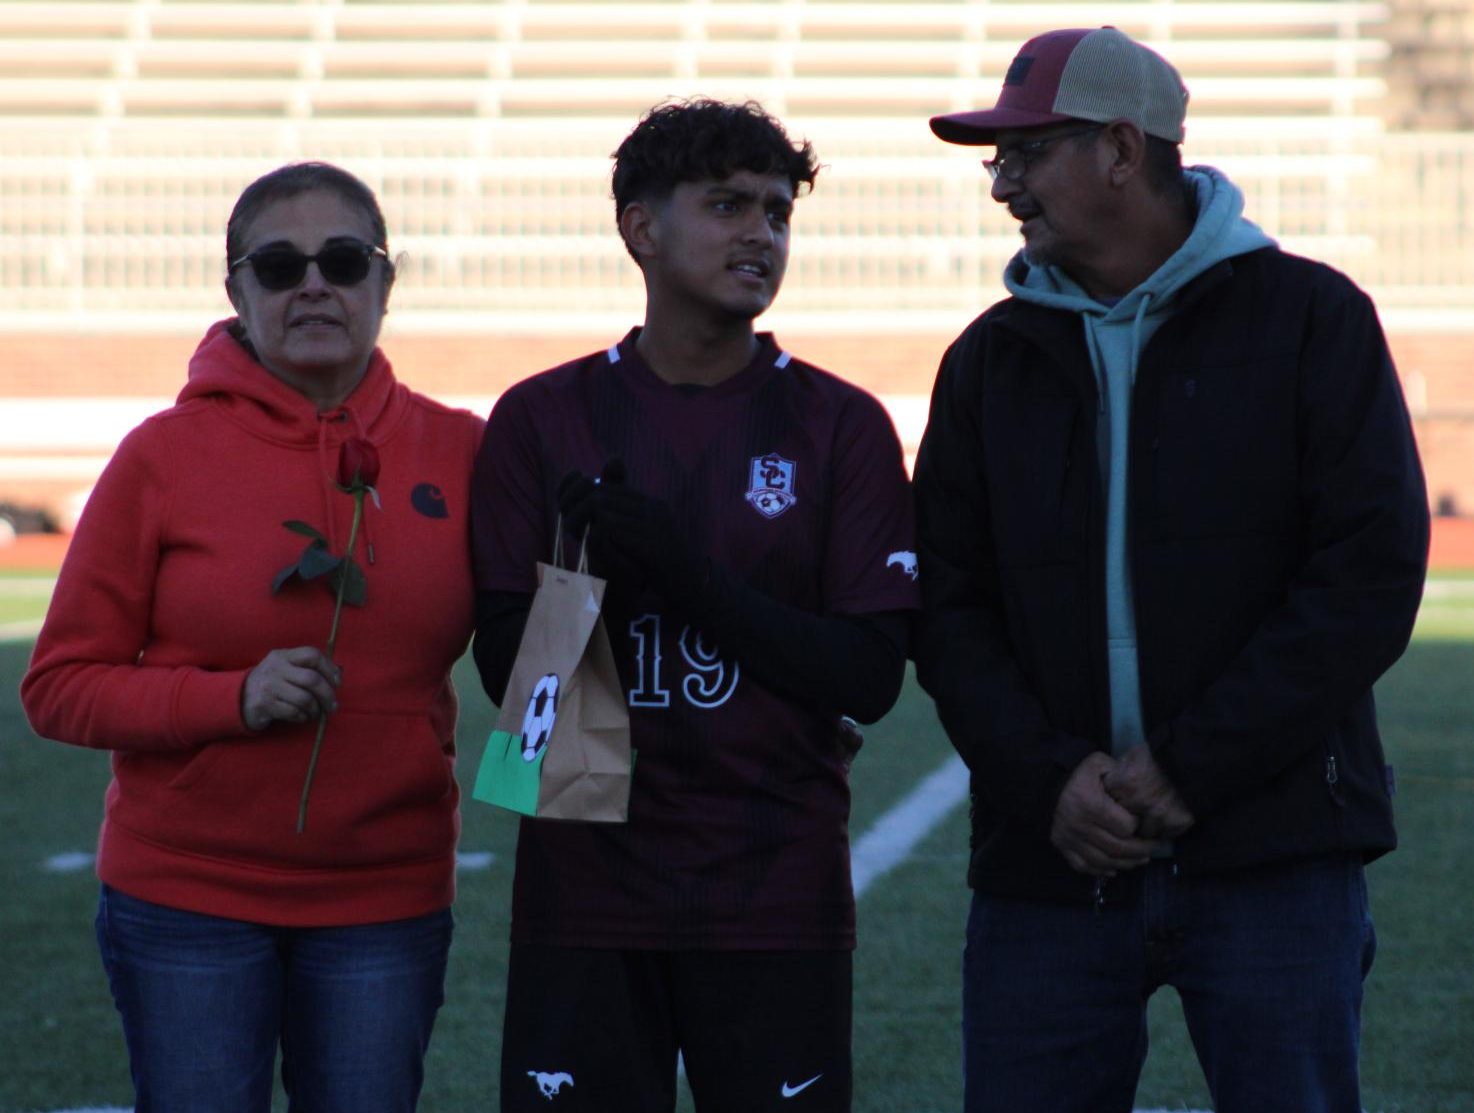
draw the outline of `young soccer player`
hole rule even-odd
[[[535,585],[535,562],[550,559],[560,514],[567,561],[587,528],[591,571],[609,580],[604,614],[628,700],[636,765],[627,825],[523,821],[516,868],[501,1098],[503,1110],[673,1110],[678,1051],[701,1113],[850,1109],[851,955],[855,906],[849,873],[846,716],[868,724],[891,708],[903,680],[909,613],[918,603],[910,497],[899,444],[885,411],[869,394],[793,357],[753,324],[777,295],[787,264],[794,197],[818,171],[810,145],[796,145],[759,105],[698,100],[664,105],[649,112],[616,151],[613,184],[619,230],[648,290],[644,324],[605,349],[527,379],[497,401],[477,468],[473,514],[478,584],[477,662],[488,694],[500,702]]]

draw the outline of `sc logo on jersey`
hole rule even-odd
[[[794,491],[796,464],[774,453],[761,456],[752,458],[749,475],[749,487],[745,497],[755,510],[766,518],[776,518],[797,502]]]

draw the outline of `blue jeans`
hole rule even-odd
[[[1060,906],[974,894],[968,926],[963,991],[965,1113],[1130,1113],[1147,1048],[1146,1009],[1149,996],[1163,984],[1175,987],[1218,1113],[1359,1113],[1358,1061],[1363,980],[1374,959],[1375,939],[1360,860],[1336,856],[1226,874],[1195,876],[1180,873],[1171,861],[1153,861],[1126,883],[1131,896],[1120,907]]]
[[[450,910],[402,921],[348,927],[281,928],[209,916],[148,903],[103,885],[96,922],[99,945],[128,1048],[138,1113],[268,1113],[271,1103],[273,1069],[278,1043],[282,1050],[282,1077],[292,1113],[403,1113],[415,1109],[423,1079],[423,1059],[444,993],[444,975],[453,926]]]

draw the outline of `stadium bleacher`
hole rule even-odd
[[[986,206],[975,164],[930,140],[924,117],[987,101],[1018,42],[1042,26],[1111,22],[1172,50],[1194,91],[1189,155],[1229,161],[1272,230],[1376,283],[1377,246],[1349,184],[1372,175],[1387,44],[1374,33],[1386,5],[1346,0],[1133,0],[1107,5],[1072,2],[837,2],[833,0],[452,3],[162,0],[0,0],[0,150],[8,156],[0,203],[17,200],[0,272],[9,312],[188,314],[217,303],[215,243],[223,208],[242,182],[271,163],[313,155],[341,159],[380,187],[402,245],[425,264],[424,283],[404,287],[402,312],[556,313],[572,290],[586,308],[619,312],[630,304],[632,278],[606,234],[606,154],[638,112],[669,95],[757,97],[815,142],[832,172],[802,215],[811,228],[784,306],[823,313],[855,306],[953,314],[983,301],[1013,243],[1010,227]]]

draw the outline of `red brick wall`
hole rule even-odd
[[[170,336],[110,336],[0,335],[0,397],[172,396],[184,382],[187,362],[199,338]],[[494,394],[530,374],[582,354],[608,346],[615,336],[564,334],[554,337],[460,336],[393,336],[384,343],[399,376],[417,389],[433,395]],[[779,339],[808,360],[843,373],[876,393],[927,394],[938,360],[951,337],[919,335],[797,337],[786,334]]]

